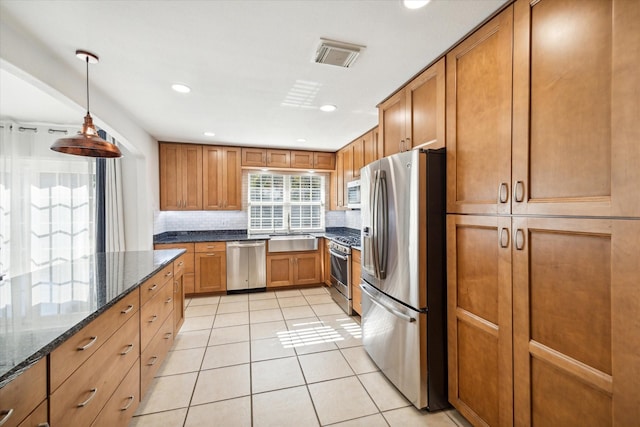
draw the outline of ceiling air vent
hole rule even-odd
[[[347,68],[353,65],[360,52],[365,46],[356,45],[327,39],[321,39],[321,42],[317,50],[314,62],[319,63],[333,65]]]

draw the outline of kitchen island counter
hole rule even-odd
[[[99,316],[181,255],[184,249],[103,253],[61,264],[5,280],[0,283],[0,388],[59,346],[74,334]]]

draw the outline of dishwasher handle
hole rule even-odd
[[[259,247],[264,246],[266,245],[265,241],[253,242],[241,242],[235,241],[233,242],[227,242],[227,247],[230,248],[239,247],[237,248],[250,247]]]

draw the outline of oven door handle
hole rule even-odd
[[[330,254],[342,260],[347,261],[348,261],[348,256],[346,256],[332,250],[330,250]]]

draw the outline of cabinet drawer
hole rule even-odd
[[[54,391],[83,363],[100,348],[119,327],[133,317],[138,318],[139,300],[139,293],[136,289],[71,337],[50,354],[50,391]]]
[[[46,358],[43,358],[13,380],[0,390],[0,410],[3,413],[13,410],[11,414],[0,415],[0,423],[4,420],[3,427],[13,427],[17,426],[42,402],[47,398],[47,369]],[[46,415],[44,419],[42,422],[46,421]]]
[[[91,424],[115,390],[125,375],[138,358],[139,351],[138,342],[139,318],[136,316],[131,318],[97,351],[70,376],[50,397],[51,427],[66,426],[83,426]]]
[[[195,251],[196,253],[220,251],[226,251],[226,242],[202,242],[195,244]]]
[[[92,425],[92,427],[97,427],[102,426],[106,427],[119,426],[127,426],[138,406],[140,401],[140,370],[139,359],[135,362]]]
[[[170,264],[157,273],[150,279],[140,286],[140,305],[142,306],[161,290],[159,289],[166,284],[173,276],[173,264]]]
[[[151,341],[148,347],[142,353],[140,360],[140,385],[141,395],[144,395],[148,387],[164,360],[174,341],[173,326],[173,316],[167,318]]]
[[[34,427],[39,426],[48,425],[48,400],[45,400],[25,419],[22,422],[18,427]],[[10,423],[3,426],[9,427],[13,425],[9,422]]]
[[[161,244],[156,244],[154,245],[154,249],[160,250],[165,249],[185,249],[187,254],[195,252],[194,251],[194,243],[163,243]]]
[[[141,349],[144,350],[147,346],[173,308],[173,282],[171,281],[162,287],[152,299],[141,307],[140,326]]]

